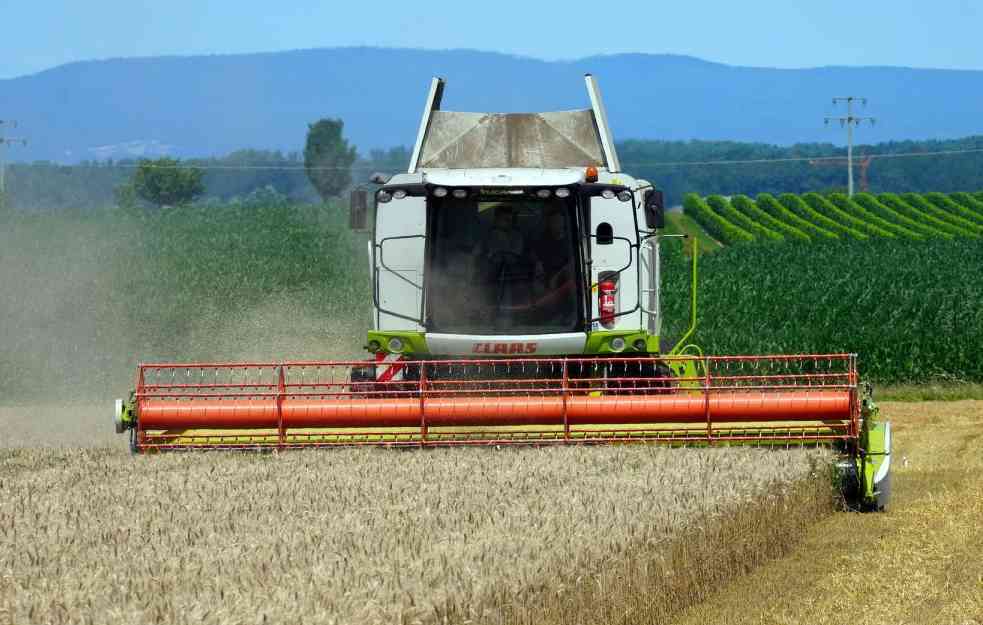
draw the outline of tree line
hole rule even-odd
[[[142,203],[149,207],[180,204],[202,199],[229,201],[262,191],[296,202],[313,203],[341,195],[353,186],[366,185],[372,172],[395,173],[406,170],[411,151],[403,146],[361,154],[345,140],[342,120],[322,119],[308,126],[304,151],[285,153],[279,151],[243,149],[221,157],[179,159],[133,159],[64,165],[48,162],[9,165],[6,205],[16,210],[84,210],[112,205]],[[727,141],[664,141],[630,140],[617,145],[624,170],[663,189],[669,204],[681,204],[685,193],[732,195],[744,195],[843,191],[846,186],[846,165],[839,161],[820,160],[845,156],[846,149],[829,143],[812,143],[787,146]],[[860,186],[861,161],[873,154],[865,172],[870,192],[951,192],[983,189],[983,135],[950,140],[902,141],[856,146],[855,174]],[[962,152],[921,156],[917,153]]]

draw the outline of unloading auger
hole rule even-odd
[[[351,227],[372,232],[368,247],[372,283],[373,325],[366,340],[371,360],[258,363],[142,364],[130,400],[116,400],[116,431],[129,432],[134,452],[207,449],[276,449],[362,445],[398,447],[631,443],[700,445],[829,446],[841,454],[839,465],[847,496],[861,508],[882,509],[890,492],[890,423],[880,420],[868,388],[859,381],[855,354],[706,356],[688,342],[696,326],[697,245],[692,246],[691,320],[686,335],[663,350],[659,252],[665,241],[663,196],[651,183],[622,173],[595,79],[586,75],[590,109],[530,114],[461,113],[440,110],[444,80],[433,79],[408,171],[391,177],[377,175],[372,227],[366,190],[352,192]]]

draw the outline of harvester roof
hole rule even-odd
[[[440,108],[444,86],[444,80],[435,77],[432,83],[409,169],[411,173],[424,169],[458,169],[521,168],[554,169],[592,166],[618,172],[620,167],[598,88],[592,76],[587,75],[585,79],[591,103],[590,109],[529,113],[493,113],[445,111]]]

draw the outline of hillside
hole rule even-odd
[[[983,105],[983,72],[873,67],[834,67],[788,70],[726,66],[685,56],[625,54],[552,62],[485,52],[363,48],[339,48],[242,55],[121,59],[72,63],[33,75],[0,81],[0,114],[6,119],[18,119],[30,145],[12,156],[24,160],[49,159],[64,162],[166,153],[182,156],[221,155],[243,147],[292,151],[302,145],[306,124],[325,115],[344,118],[348,137],[362,150],[412,144],[429,78],[436,73],[450,80],[444,104],[449,109],[510,111],[549,110],[587,106],[581,75],[588,71],[600,76],[616,138],[680,140],[696,138],[765,142],[779,144],[843,140],[839,129],[823,128],[822,117],[832,112],[830,96],[851,93],[866,95],[880,123],[861,132],[863,142],[916,138],[949,138],[980,133],[979,111]],[[956,97],[938,98],[940,93],[960,94]]]

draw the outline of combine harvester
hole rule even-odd
[[[141,364],[130,401],[117,400],[115,419],[117,432],[129,431],[133,451],[284,448],[372,445],[400,447],[628,443],[703,445],[831,446],[839,451],[846,493],[862,509],[883,509],[889,494],[890,431],[858,379],[855,354],[706,356],[687,341],[696,327],[697,246],[692,249],[691,325],[681,340],[664,350],[661,343],[660,248],[665,240],[662,193],[649,183],[622,173],[596,81],[587,75],[590,109],[532,114],[451,113],[440,109],[444,80],[432,82],[408,172],[387,178],[377,175],[369,255],[374,320],[366,341],[373,360],[259,363]],[[351,227],[365,230],[370,216],[367,192],[356,190],[352,197]]]

